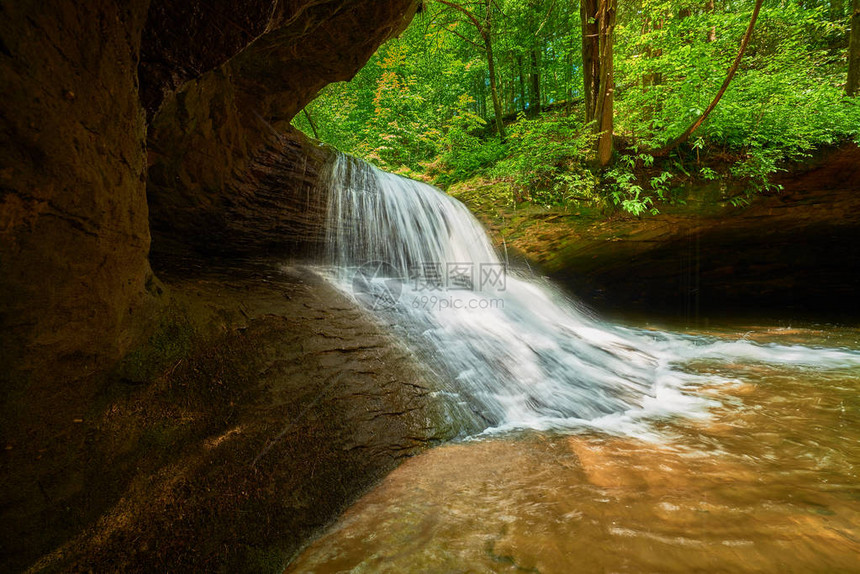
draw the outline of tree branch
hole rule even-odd
[[[485,51],[485,47],[467,38],[455,30],[447,27],[445,24],[438,24],[439,28],[440,28],[458,37],[469,44],[481,51]]]
[[[468,17],[478,30],[483,37],[485,34],[485,29],[475,15],[465,8],[455,3],[448,0],[435,0],[441,3],[454,9],[459,11]]]
[[[751,18],[750,22],[744,36],[737,55],[720,89],[713,100],[699,118],[679,136],[655,153],[655,155],[665,155],[674,148],[688,140],[691,134],[697,130],[716,106],[727,89],[738,68],[743,55],[751,37],[763,0],[757,0]]]

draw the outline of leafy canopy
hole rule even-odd
[[[476,27],[461,12],[434,0],[429,0],[402,37],[385,44],[351,82],[330,85],[306,108],[322,140],[385,168],[448,185],[480,174],[510,183],[511,200],[558,206],[578,201],[601,201],[637,214],[652,211],[673,197],[669,190],[677,177],[691,174],[704,179],[720,178],[719,167],[699,164],[712,156],[730,157],[733,164],[722,174],[748,180],[750,193],[769,189],[769,177],[785,160],[799,157],[817,146],[860,137],[860,98],[844,97],[848,35],[847,2],[766,0],[736,76],[716,108],[688,143],[675,150],[676,159],[657,169],[647,151],[661,146],[690,126],[714,96],[735,56],[754,4],[753,0],[642,0],[620,4],[615,35],[615,130],[620,156],[606,172],[592,167],[593,133],[582,121],[582,67],[579,5],[567,0],[496,0],[491,3],[493,55],[502,110],[510,133],[504,144],[494,133],[487,54]],[[293,124],[307,133],[313,133],[305,115],[299,114]],[[464,7],[477,11],[479,2],[463,1]]]

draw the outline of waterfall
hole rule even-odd
[[[724,361],[741,354],[748,360],[790,362],[813,351],[816,364],[826,363],[836,367],[860,363],[856,352],[756,346],[744,342],[730,343],[621,327],[604,323],[547,282],[510,268],[498,257],[483,228],[463,204],[432,186],[390,174],[349,156],[338,155],[324,183],[328,190],[327,256],[334,273],[332,280],[396,330],[426,363],[443,374],[453,392],[487,428],[567,428],[585,421],[609,420],[630,412],[671,411],[674,405],[689,409],[692,402],[708,403],[683,391],[703,378],[684,371],[679,365],[701,356]]]

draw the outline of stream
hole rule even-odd
[[[653,416],[630,432],[582,428],[565,432],[520,431],[467,440],[433,449],[402,464],[294,561],[287,572],[717,572],[857,572],[860,552],[860,370],[856,366],[837,370],[769,364],[747,360],[729,363],[703,360],[690,365],[691,370],[714,381],[683,392],[710,405],[694,416]],[[745,337],[763,343],[826,345],[860,349],[860,331],[830,327],[825,330],[753,327],[717,333],[727,341]]]
[[[407,461],[347,511],[342,518],[292,562],[287,572],[840,572],[857,571],[860,559],[860,330],[839,327],[730,326],[693,331],[606,323],[545,280],[507,267],[467,209],[435,188],[385,173],[347,156],[339,157],[329,178],[329,264],[319,272],[355,299],[398,337],[441,381],[440,399],[449,402],[451,416],[462,430],[458,439]]]

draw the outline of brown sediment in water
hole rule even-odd
[[[704,387],[696,392],[720,400],[707,419],[653,421],[648,440],[584,430],[576,435],[531,433],[439,447],[406,462],[349,510],[326,535],[312,544],[286,572],[333,572],[354,569],[381,572],[471,571],[564,573],[577,572],[855,572],[860,551],[860,501],[855,473],[859,465],[856,370],[826,373],[806,369],[722,367],[726,372],[734,371],[744,382]]]

